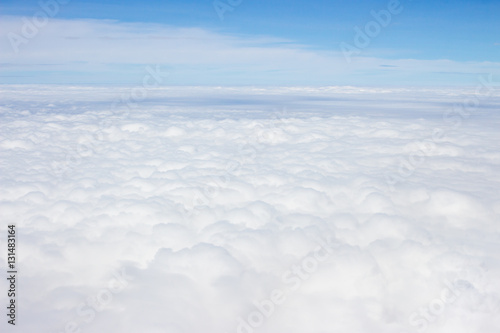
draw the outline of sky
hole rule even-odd
[[[0,271],[7,272],[7,226],[16,224],[16,297],[8,295],[12,279],[0,278],[0,303],[4,310],[0,332],[35,333],[278,333],[441,333],[500,332],[500,114],[499,1],[274,1],[242,0],[200,1],[84,1],[70,0],[0,1]],[[7,322],[6,309],[13,299],[17,307],[17,326]]]
[[[413,1],[409,0],[371,1],[268,1],[260,0],[146,1],[87,1],[69,0],[15,1],[7,0],[0,3],[1,54],[0,83],[114,84],[134,84],[141,81],[147,66],[158,66],[169,75],[166,85],[324,85],[374,85],[378,86],[417,85],[475,85],[480,74],[500,75],[500,2],[492,0],[472,1]]]

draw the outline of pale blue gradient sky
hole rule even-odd
[[[442,0],[432,1],[400,0],[397,14],[392,14],[389,22],[371,37],[366,47],[355,43],[355,27],[363,28],[373,20],[372,11],[387,10],[390,1],[360,1],[220,0],[227,4],[237,4],[220,19],[211,0],[149,1],[144,4],[138,1],[70,1],[60,5],[46,24],[41,24],[34,36],[22,35],[27,21],[33,23],[33,15],[43,10],[37,1],[6,1],[0,3],[2,49],[0,61],[3,67],[0,83],[132,84],[140,80],[147,65],[158,65],[171,75],[165,84],[180,85],[456,85],[475,85],[479,74],[500,74],[500,1],[448,1]],[[340,48],[341,42],[357,47],[359,52],[346,59]],[[23,42],[13,46],[13,36],[19,36]],[[41,0],[45,3],[57,0]]]

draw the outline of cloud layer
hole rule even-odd
[[[318,88],[158,88],[149,90],[146,98],[129,109],[125,103],[112,103],[132,92],[127,89],[31,86],[3,86],[2,96],[8,96],[1,109],[0,147],[2,151],[0,212],[3,225],[15,223],[19,231],[20,292],[19,332],[62,332],[80,329],[84,332],[183,332],[385,332],[495,332],[500,328],[499,191],[498,109],[500,94],[491,90],[415,90],[336,87]],[[480,103],[465,117],[452,105],[475,99]],[[6,264],[3,250],[0,261]]]

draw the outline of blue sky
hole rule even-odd
[[[478,1],[452,0],[420,1],[415,0],[363,1],[220,0],[219,4],[231,9],[224,12],[222,21],[215,8],[213,0],[154,1],[94,1],[62,0],[54,7],[55,0],[41,0],[49,6],[44,10],[38,1],[17,1],[5,0],[0,4],[1,26],[1,83],[131,84],[141,79],[146,66],[159,66],[170,74],[165,84],[182,85],[475,85],[479,74],[500,75],[500,1],[486,0]],[[366,35],[368,27],[373,27],[372,36],[364,35],[369,44],[356,43],[356,26]],[[382,11],[390,14],[383,27],[372,15]],[[26,25],[38,23],[35,34],[26,34]],[[45,13],[50,16],[46,22],[35,21],[36,14]]]

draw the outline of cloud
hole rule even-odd
[[[499,65],[493,62],[461,62],[446,60],[387,59],[368,57],[354,57],[352,63],[348,63],[335,45],[330,51],[315,50],[291,41],[268,36],[252,36],[229,34],[198,28],[177,27],[159,24],[129,23],[107,20],[76,19],[72,20],[52,19],[24,44],[18,45],[19,52],[14,52],[8,37],[10,32],[22,36],[23,22],[19,17],[3,16],[1,46],[5,50],[0,57],[6,71],[13,73],[26,73],[26,66],[30,66],[30,73],[37,72],[39,76],[52,77],[55,81],[81,80],[93,76],[95,80],[111,80],[116,83],[137,74],[145,64],[153,65],[158,64],[173,70],[172,83],[189,84],[245,83],[276,84],[305,84],[358,83],[368,72],[375,82],[401,80],[398,76],[386,76],[394,72],[380,71],[380,66],[393,66],[398,68],[397,72],[410,77],[426,73],[431,76],[434,71],[477,73],[496,73]]]
[[[321,332],[329,330],[352,332],[417,332],[420,326],[439,331],[471,332],[486,327],[490,332],[500,328],[498,220],[500,212],[498,135],[496,106],[500,105],[498,90],[476,94],[475,89],[431,89],[328,87],[318,88],[168,87],[151,89],[143,101],[128,111],[124,103],[111,107],[113,99],[131,92],[125,88],[56,86],[3,86],[0,131],[2,190],[0,196],[1,237],[6,238],[5,224],[17,224],[18,233],[20,275],[18,331],[23,332],[60,332],[73,325],[87,332],[242,332],[250,330],[266,332]],[[456,112],[443,117],[449,106],[477,96],[479,103],[466,119]],[[391,176],[400,177],[391,190]],[[5,255],[0,260],[5,268]]]

